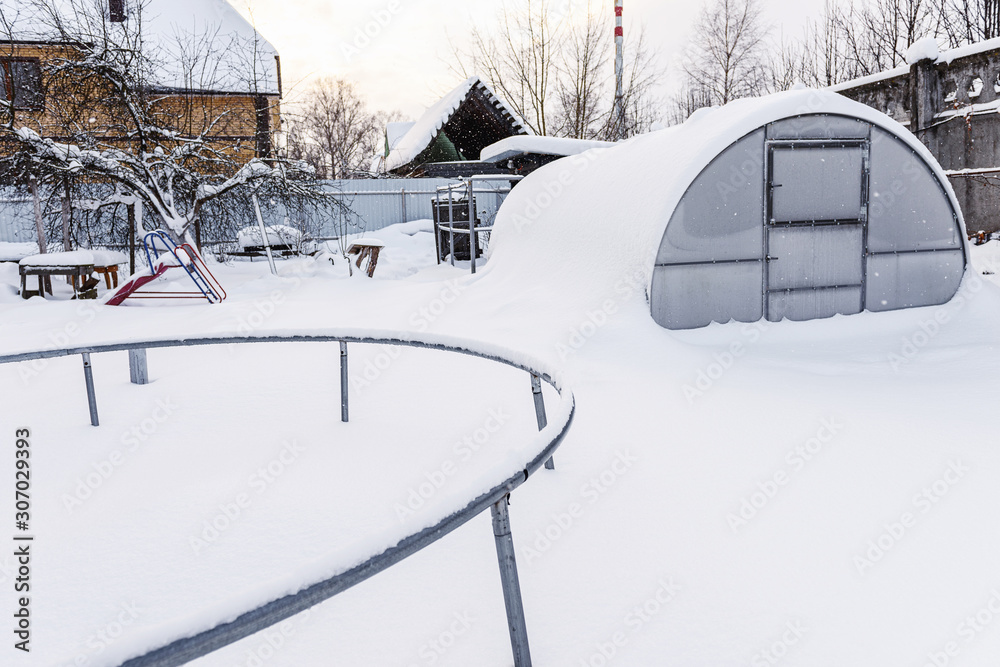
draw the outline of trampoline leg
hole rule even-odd
[[[139,385],[143,385],[148,383],[148,373],[146,353],[146,349],[128,349],[130,377],[131,383]]]
[[[348,358],[347,343],[341,340],[340,345],[340,360],[341,382],[341,416],[344,423],[349,422],[348,393]]]
[[[547,420],[541,386],[541,381],[539,375],[531,374],[531,383],[536,415],[537,426],[539,431],[543,430],[547,425]],[[554,457],[550,457],[545,464],[546,469],[551,470],[555,470]]]
[[[99,426],[99,421],[94,382],[90,356],[90,353],[82,353],[84,372],[87,391],[89,408],[92,426]]]
[[[506,496],[492,506],[493,527],[509,630],[515,667],[531,667],[531,661],[522,601],[517,572],[514,547],[512,537],[507,506],[509,497]]]

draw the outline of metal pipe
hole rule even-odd
[[[547,426],[547,419],[545,411],[544,400],[541,387],[541,378],[536,374],[530,374],[531,378],[531,383],[538,430],[541,431]],[[551,470],[555,470],[554,457],[550,457],[545,464],[546,469]]]
[[[139,385],[144,385],[148,383],[148,376],[147,357],[145,349],[130,349],[128,352],[130,376],[131,383]]]
[[[99,421],[95,389],[90,357],[89,353],[82,353],[85,380],[87,391],[89,408],[92,426],[99,426]]]
[[[517,571],[514,548],[507,506],[509,501],[509,494],[492,505],[493,528],[502,584],[515,667],[531,667],[531,661],[523,606]]]
[[[450,264],[454,266],[455,262],[454,225],[454,215],[452,189],[448,189],[449,205],[449,227],[452,231],[449,231],[450,260]]]
[[[340,361],[341,383],[341,412],[342,422],[347,423],[349,420],[348,397],[348,357],[347,342],[340,340]]]
[[[615,61],[615,79],[616,83],[612,125],[612,139],[616,140],[625,139],[624,106],[624,91],[623,82],[624,76],[623,53],[623,27],[622,22],[623,0],[615,0],[615,46],[616,50]]]
[[[252,199],[258,224],[262,237],[262,242],[265,249],[272,275],[277,275],[276,267],[272,253],[267,232],[262,217],[257,196],[256,194],[252,194]]]
[[[477,234],[475,223],[475,193],[472,180],[468,179],[467,186],[469,215],[470,245],[471,273],[476,274]]]
[[[434,230],[435,242],[436,264],[441,265],[441,259],[440,255],[442,242],[441,237],[441,201],[440,192],[437,192],[432,203],[432,213],[434,220]]]

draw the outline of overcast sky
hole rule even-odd
[[[502,0],[229,0],[242,13],[253,20],[259,31],[276,47],[281,56],[283,80],[286,96],[291,99],[315,77],[325,75],[342,76],[356,82],[373,108],[389,110],[396,109],[413,118],[462,80],[459,75],[449,69],[450,53],[449,40],[459,43],[471,24],[490,25]],[[652,43],[660,49],[664,63],[671,69],[690,33],[691,26],[701,5],[701,0],[624,0],[625,23],[644,23]],[[767,20],[787,36],[798,36],[806,19],[820,10],[823,0],[763,0]],[[585,10],[586,0],[554,0],[554,4],[562,3],[574,11]],[[608,31],[614,31],[613,2],[608,0]],[[626,31],[626,50],[631,32]]]

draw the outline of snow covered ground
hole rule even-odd
[[[433,236],[420,223],[378,231],[384,248],[375,277],[347,276],[342,259],[279,261],[279,277],[269,276],[266,261],[216,267],[231,298],[221,305],[121,308],[15,296],[16,266],[0,263],[0,352],[135,338],[331,328],[375,329],[457,337],[520,351],[564,370],[577,398],[577,418],[552,471],[540,471],[512,496],[511,515],[533,657],[537,665],[808,665],[993,665],[1000,652],[1000,484],[1000,452],[992,409],[1000,395],[1000,243],[972,249],[975,266],[957,298],[945,306],[798,323],[729,324],[678,333],[660,328],[650,320],[640,277],[627,273],[602,289],[581,290],[563,275],[541,284],[503,267],[499,251],[479,274],[433,262]],[[340,424],[335,346],[297,344],[154,350],[149,355],[151,385],[130,386],[124,352],[93,357],[102,426],[90,427],[79,358],[0,366],[0,498],[13,499],[15,428],[32,429],[32,654],[2,647],[4,665],[110,665],[182,627],[196,627],[292,589],[301,576],[317,576],[453,504],[536,430],[526,375],[476,359],[436,352],[356,346],[352,349],[352,422]],[[510,651],[489,517],[484,515],[423,552],[305,614],[198,661],[203,666],[438,665],[510,665]],[[16,560],[8,547],[0,558],[0,628],[12,643]],[[411,494],[446,476],[422,506]],[[13,523],[13,502],[5,499],[0,510]],[[495,430],[475,449],[478,433]]]

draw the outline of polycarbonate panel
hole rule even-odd
[[[672,213],[657,256],[657,263],[694,262],[761,258],[763,245],[764,133],[763,129],[742,138],[717,156],[694,180]]]
[[[655,321],[662,326],[672,329],[687,329],[705,326],[714,321],[723,323],[733,320],[744,322],[754,322],[762,318],[762,262],[757,262],[693,265],[657,267],[654,272],[651,290],[652,315]]]
[[[775,148],[772,152],[772,202],[771,219],[778,222],[859,219],[862,205],[862,184],[863,154],[860,148],[799,147],[795,148]]]
[[[861,224],[845,225],[802,226],[769,228],[768,265],[768,287],[773,290],[848,285],[858,285],[862,283],[863,259],[863,230]]]
[[[867,122],[854,118],[842,116],[823,114],[811,114],[777,121],[767,126],[767,135],[769,139],[780,140],[813,139],[866,139],[869,135],[870,126]]]
[[[880,311],[942,304],[950,300],[958,290],[966,268],[963,250],[943,251],[881,255],[873,255],[868,258],[866,308],[872,311]]]
[[[921,157],[899,139],[876,128],[872,134],[871,157],[868,247],[870,252],[898,251],[904,250],[962,248],[962,242],[954,211],[939,180]]]
[[[773,292],[768,295],[768,318],[771,322],[786,319],[797,321],[829,317],[838,314],[855,314],[861,312],[861,286],[830,289],[821,289],[784,292]]]

